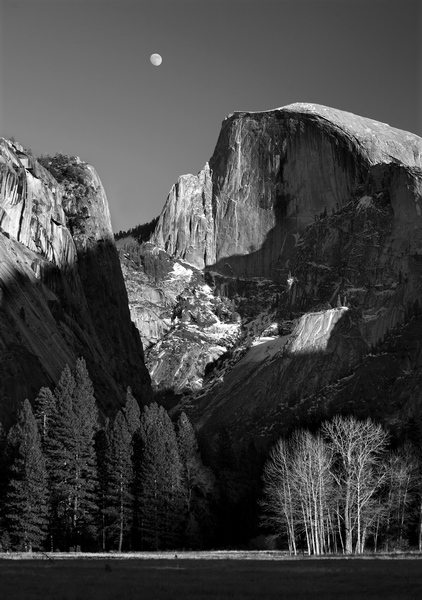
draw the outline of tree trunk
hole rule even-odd
[[[119,528],[119,535],[118,548],[118,552],[122,552],[123,539],[124,525],[124,491],[123,474],[121,471],[120,476],[120,495]]]

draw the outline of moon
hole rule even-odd
[[[150,63],[151,61],[152,65],[157,66],[157,67],[161,65],[162,61],[162,59],[161,55],[157,53],[153,53],[150,57]]]

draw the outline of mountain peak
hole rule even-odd
[[[234,112],[223,123],[217,144],[208,166],[196,176],[183,176],[172,189],[159,219],[153,238],[155,243],[175,256],[188,261],[199,268],[206,266],[233,276],[260,276],[283,277],[297,240],[306,226],[313,222],[316,215],[334,210],[349,201],[372,167],[394,164],[417,169],[422,168],[422,138],[366,117],[312,103],[296,103],[276,109],[260,112]]]

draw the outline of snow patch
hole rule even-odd
[[[262,363],[274,358],[282,352],[288,340],[288,336],[279,336],[275,337],[260,337],[255,340],[245,356],[242,360],[247,363],[250,362]]]
[[[262,336],[255,339],[252,343],[252,347],[253,347],[266,343],[273,341],[279,337],[278,335],[276,336]]]
[[[214,300],[215,298],[214,294],[211,288],[208,284],[206,284],[198,286],[197,290],[201,293],[205,295],[207,297]]]
[[[223,323],[219,321],[205,330],[206,336],[214,340],[215,339],[218,341],[233,341],[239,337],[241,332],[241,325],[238,323]]]
[[[186,281],[186,283],[189,283],[191,279],[193,274],[192,270],[184,267],[179,263],[175,262],[177,263],[174,263],[172,271],[170,273],[170,280],[181,280],[181,279]]]

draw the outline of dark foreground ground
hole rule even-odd
[[[343,599],[379,599],[383,600],[422,599],[422,561],[415,559],[375,559],[231,560],[196,560],[192,559],[152,560],[139,559],[103,560],[74,559],[70,560],[0,560],[0,599],[11,600],[147,600],[180,600],[266,599],[289,600],[314,599],[318,600]]]

